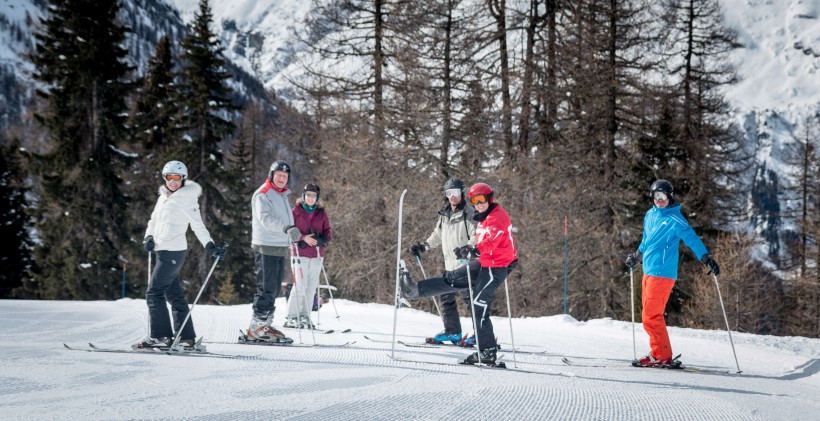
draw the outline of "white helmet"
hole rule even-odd
[[[188,175],[188,171],[186,166],[182,162],[175,160],[167,162],[164,166],[162,170],[162,174],[163,178],[166,174],[179,174],[183,176],[183,180],[187,179]]]

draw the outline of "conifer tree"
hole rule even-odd
[[[172,150],[175,158],[185,163],[189,171],[189,178],[194,180],[202,186],[203,192],[199,202],[203,220],[215,241],[221,244],[233,228],[225,224],[233,213],[232,207],[247,207],[250,199],[239,194],[229,172],[225,169],[225,158],[220,143],[232,136],[236,126],[232,121],[233,113],[240,109],[232,103],[232,90],[226,85],[231,76],[226,69],[221,42],[210,26],[213,22],[213,16],[207,0],[201,0],[193,21],[188,28],[189,32],[182,42],[181,65],[179,76],[179,90],[180,122],[184,132],[184,141],[178,142]],[[201,247],[193,247],[193,252],[188,258],[192,263],[183,268],[183,276],[199,280],[205,272],[207,264]],[[224,264],[232,258],[230,248]]]
[[[41,241],[34,253],[38,269],[34,276],[33,292],[37,297],[54,299],[103,299],[117,296],[116,282],[119,252],[127,238],[125,234],[126,199],[122,191],[122,180],[119,174],[131,157],[119,149],[126,141],[125,128],[126,108],[124,100],[130,88],[127,78],[131,70],[125,59],[127,52],[122,46],[126,30],[116,22],[120,6],[117,0],[54,0],[42,28],[36,35],[36,47],[31,59],[35,67],[35,77],[46,88],[37,92],[47,103],[46,112],[36,116],[48,131],[53,145],[51,150],[33,159],[41,187],[36,225]]]
[[[131,173],[134,175],[126,191],[130,199],[129,208],[129,236],[131,240],[131,248],[123,252],[129,261],[137,262],[144,260],[146,255],[141,243],[145,233],[147,223],[157,199],[158,188],[162,183],[160,171],[165,162],[175,158],[170,151],[180,142],[182,134],[179,121],[180,112],[176,99],[182,95],[177,93],[175,62],[170,41],[167,36],[163,36],[157,44],[154,56],[149,59],[147,69],[136,92],[132,116],[130,123],[133,137],[140,155],[134,164]],[[133,290],[125,292],[130,296],[142,296],[144,289],[147,285],[144,281],[147,275],[143,270],[146,266],[141,264],[135,264],[129,272]]]
[[[32,263],[31,254],[32,242],[28,233],[31,225],[25,195],[27,190],[22,184],[22,171],[20,159],[18,155],[19,143],[15,141],[0,148],[0,221],[4,221],[0,225],[0,257],[0,298],[14,297],[14,290],[22,285],[22,280],[27,277]]]
[[[174,66],[172,50],[168,36],[163,36],[157,44],[155,55],[149,60],[148,68],[141,87],[137,89],[138,93],[132,125],[136,137],[144,148],[150,153],[156,151],[174,141],[179,130],[178,125],[179,108],[174,100],[177,96],[176,92]]]

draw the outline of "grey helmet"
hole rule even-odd
[[[177,174],[182,175],[182,179],[184,180],[188,178],[188,172],[187,168],[183,162],[175,160],[171,160],[165,164],[162,170],[163,179],[166,174]]]

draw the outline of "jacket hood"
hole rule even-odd
[[[184,185],[176,191],[171,194],[171,196],[188,198],[188,197],[196,199],[201,195],[202,191],[202,187],[197,183],[191,180],[186,180]],[[161,185],[158,191],[158,195],[162,195],[169,191],[165,185]]]

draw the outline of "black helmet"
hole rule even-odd
[[[317,196],[317,202],[318,202],[320,194],[320,187],[316,184],[309,183],[304,186],[303,191],[302,198],[304,201],[304,196],[306,192],[315,192]]]
[[[464,191],[465,187],[464,183],[459,179],[455,178],[453,178],[446,181],[443,187],[443,189],[446,193],[447,190],[454,189],[459,189],[461,193],[460,195],[463,196]]]
[[[290,177],[291,172],[291,168],[290,164],[285,161],[281,160],[276,160],[278,161],[273,162],[270,168],[269,174],[269,178],[272,180],[273,173],[276,171],[281,171],[286,172]]]
[[[672,184],[668,181],[663,179],[659,179],[652,183],[650,190],[650,196],[652,196],[654,192],[661,192],[665,194],[669,197],[674,197],[674,193]]]
[[[291,168],[290,164],[285,161],[281,160],[278,160],[271,164],[270,171],[271,173],[275,171],[283,171],[289,174],[291,173]]]

